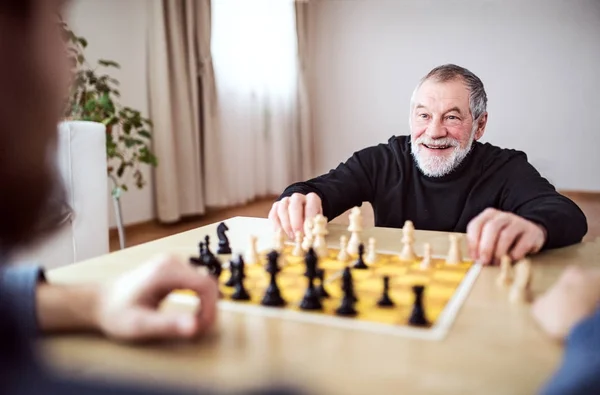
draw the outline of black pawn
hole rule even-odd
[[[199,252],[199,253],[198,257],[191,257],[190,260],[191,263],[197,266],[201,266],[204,265],[205,251],[203,242],[199,242],[198,246]]]
[[[381,297],[377,303],[379,307],[391,307],[395,305],[394,303],[389,296],[389,276],[384,276],[383,279],[383,293]]]
[[[208,256],[214,255],[210,249],[210,236],[208,235],[205,236],[204,251],[204,255],[210,255]]]
[[[230,272],[230,276],[228,280],[225,284],[225,286],[230,287],[231,287],[235,286],[236,282],[236,265],[233,260],[230,260],[229,267]]]
[[[217,254],[231,254],[232,251],[230,247],[229,240],[225,232],[229,230],[229,229],[226,224],[222,221],[217,228],[217,233],[219,240],[218,248],[217,250]]]
[[[364,245],[365,244],[361,243],[358,248],[358,258],[354,265],[354,268],[359,269],[368,269],[368,267],[365,263],[363,258],[364,252]]]
[[[318,286],[316,291],[320,298],[329,298],[330,296],[329,294],[324,287],[324,270],[322,269],[318,269],[317,272],[317,277],[319,281],[319,286]]]
[[[232,295],[231,298],[235,300],[250,300],[250,297],[246,290],[244,286],[245,272],[245,264],[241,255],[240,255],[235,263],[236,268],[235,269],[236,274],[235,279],[235,291]]]
[[[304,310],[321,310],[322,306],[319,294],[314,286],[314,280],[317,275],[317,270],[316,266],[317,262],[317,257],[315,251],[311,247],[305,256],[306,270],[305,275],[308,279],[308,286],[300,305],[300,308]]]
[[[340,306],[336,310],[336,314],[342,316],[355,316],[357,312],[354,307],[356,300],[354,293],[352,276],[351,275],[350,268],[346,267],[344,270],[342,277],[342,288],[344,295]]]
[[[413,308],[409,320],[409,324],[415,326],[428,326],[430,325],[425,315],[423,304],[423,295],[425,287],[421,285],[413,286],[414,300]]]
[[[262,305],[278,307],[283,306],[286,304],[281,295],[276,280],[276,276],[280,269],[278,263],[279,253],[273,249],[267,256],[268,261],[267,266],[267,271],[271,276],[270,283],[261,302]]]

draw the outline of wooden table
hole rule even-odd
[[[51,365],[69,373],[87,377],[125,378],[139,380],[147,384],[157,382],[197,387],[206,386],[229,389],[254,387],[273,382],[295,384],[302,388],[330,394],[375,394],[394,393],[417,394],[532,394],[552,374],[562,356],[562,346],[551,341],[537,328],[529,313],[529,306],[511,305],[507,299],[507,293],[494,285],[499,268],[486,267],[482,271],[447,337],[441,341],[428,341],[382,335],[238,313],[222,311],[214,334],[193,342],[172,342],[147,345],[126,345],[113,343],[95,335],[65,335],[50,337],[42,342],[42,348]],[[216,239],[217,223],[49,272],[49,280],[56,283],[77,283],[109,280],[160,253],[167,251],[181,255],[185,259],[197,252],[197,243],[207,234]],[[585,243],[537,255],[534,260],[534,292],[538,294],[549,287],[568,263],[591,265],[600,263],[600,243]],[[232,246],[245,248],[249,234],[259,236],[259,248],[268,248],[272,243],[271,229],[266,219],[236,217],[226,221]],[[400,229],[365,229],[364,237],[375,236],[379,249],[399,251],[401,236]],[[423,242],[431,243],[434,254],[445,254],[448,248],[448,233],[416,231],[416,249],[419,254]],[[334,243],[345,230],[342,226],[330,224],[328,240]],[[165,308],[183,308],[170,305]]]

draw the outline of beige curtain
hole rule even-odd
[[[309,73],[308,69],[309,59],[309,39],[308,35],[309,29],[309,9],[310,5],[308,1],[296,1],[295,5],[296,19],[296,27],[298,43],[298,60],[299,64],[298,87],[298,101],[299,105],[298,122],[298,141],[296,146],[301,147],[297,161],[302,170],[301,175],[302,179],[307,179],[313,176],[314,151],[311,130],[311,117],[309,101],[310,96],[308,85]]]
[[[159,160],[155,173],[155,196],[158,219],[163,222],[174,222],[186,215],[203,214],[205,210],[207,192],[218,193],[219,182],[208,175],[205,163],[210,163],[211,146],[218,143],[215,139],[218,127],[215,117],[215,89],[210,50],[210,0],[151,0],[149,18],[149,46],[148,51],[150,115],[154,123],[154,149]],[[212,185],[208,192],[204,185]]]

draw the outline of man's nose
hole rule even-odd
[[[431,138],[442,138],[447,136],[447,131],[445,127],[438,121],[437,120],[430,123],[426,131],[426,135]]]

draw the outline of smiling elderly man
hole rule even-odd
[[[445,231],[466,232],[470,255],[485,265],[496,261],[507,253],[515,260],[544,249],[562,247],[580,242],[587,231],[586,217],[575,203],[560,194],[529,162],[523,152],[478,142],[484,134],[488,116],[486,91],[480,79],[467,69],[454,65],[443,65],[432,70],[420,81],[411,98],[410,115],[410,136],[393,136],[388,142],[361,150],[327,174],[288,187],[273,205],[269,217],[276,227],[281,227],[290,237],[303,227],[304,218],[320,213],[331,219],[364,202],[370,202],[374,210],[376,226],[401,228],[406,220],[411,220],[417,229]]]

